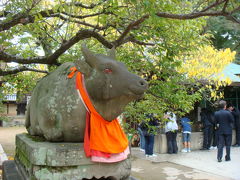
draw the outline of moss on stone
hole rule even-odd
[[[24,167],[26,168],[30,168],[31,166],[31,164],[28,158],[27,159],[27,154],[26,156],[25,152],[21,151],[17,148],[16,149],[16,159],[21,162]]]
[[[27,134],[25,135],[33,141],[38,142],[44,142],[47,140],[43,137],[37,136],[33,136],[29,134]]]

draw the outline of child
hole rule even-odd
[[[189,118],[185,117],[181,118],[181,123],[183,131],[182,135],[183,137],[183,141],[184,149],[182,149],[182,152],[191,152],[190,144],[191,132],[191,123]]]

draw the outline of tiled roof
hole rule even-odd
[[[240,82],[240,65],[233,63],[231,63],[225,67],[222,73],[225,75],[223,76],[230,78],[232,82]]]

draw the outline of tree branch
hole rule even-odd
[[[112,25],[107,25],[101,27],[97,25],[93,25],[88,23],[74,20],[70,20],[72,22],[84,25],[93,28],[94,30],[86,29],[81,30],[77,32],[75,36],[68,40],[63,43],[56,51],[49,55],[45,56],[29,58],[24,58],[13,55],[7,53],[0,49],[0,60],[3,60],[5,62],[16,62],[22,64],[29,64],[34,63],[55,65],[59,65],[57,59],[70,48],[75,44],[81,40],[92,37],[96,39],[106,47],[108,48],[117,47],[127,42],[132,42],[141,45],[154,45],[153,43],[149,43],[143,42],[137,40],[131,35],[127,36],[131,30],[138,29],[143,22],[151,16],[147,14],[136,20],[130,23],[123,32],[119,31],[120,35],[116,41],[110,42],[104,38],[101,34],[94,31],[95,29],[101,30],[105,30],[110,26],[115,27]],[[239,20],[231,15],[240,9],[240,6],[236,8],[231,12],[224,12],[226,5],[227,7],[228,0],[216,0],[216,2],[210,5],[199,12],[195,12],[187,14],[174,14],[162,12],[155,13],[159,17],[182,20],[198,18],[205,16],[224,16],[229,19],[240,24]],[[62,19],[65,21],[69,21],[65,16],[76,18],[85,18],[89,16],[100,15],[99,13],[83,16],[77,16],[73,15],[63,12],[56,12],[56,10],[48,9],[32,15],[25,13],[19,13],[13,16],[12,20],[8,21],[9,22],[0,21],[0,31],[7,30],[16,25],[20,23],[24,25],[35,21],[35,17],[38,13],[43,17],[57,17]],[[84,5],[81,3],[68,3],[68,5],[72,5],[77,6],[84,8],[91,9],[107,1],[108,0],[103,0],[96,4],[92,4],[89,6]],[[208,11],[218,6],[223,3],[225,3],[222,11],[214,11],[210,12]],[[5,17],[9,12],[1,12],[0,17]]]
[[[0,24],[0,32],[6,30],[7,30],[14,26],[18,24],[24,24],[24,25],[29,23],[33,23],[35,18],[34,17],[34,16],[27,15],[22,13],[22,14],[20,13],[15,15],[10,19],[12,19],[11,21],[7,21],[7,22],[2,21]]]
[[[233,14],[239,11],[240,11],[240,6],[236,7],[233,11],[232,9],[231,14]]]
[[[121,44],[118,44],[119,46],[128,42],[132,42],[136,44],[147,46],[153,46],[156,44],[152,43],[148,43],[140,41],[136,39],[135,38],[133,35],[131,35],[129,36],[125,38],[123,38],[125,39],[121,41]]]
[[[0,76],[4,76],[9,75],[16,74],[20,72],[27,71],[31,71],[40,73],[44,73],[48,74],[49,72],[47,71],[35,69],[26,67],[24,66],[23,66],[16,68],[17,69],[3,71],[3,70],[0,69]]]
[[[28,58],[24,58],[13,55],[11,55],[3,51],[0,51],[0,60],[1,60],[8,63],[13,62],[15,62],[21,64],[28,64],[35,63],[46,64],[44,63],[48,64],[46,60],[47,60],[47,57],[43,56],[42,57]]]
[[[238,18],[234,17],[234,13],[238,12],[239,10],[240,12],[240,6],[238,6],[238,7],[231,11],[229,16],[226,16],[226,19],[232,21],[232,22],[240,24],[240,19],[236,19]]]
[[[208,10],[213,8],[227,1],[228,0],[220,0],[222,1],[216,0],[215,2],[201,10],[200,12],[204,12],[208,11]]]
[[[34,16],[38,14],[30,15],[29,16],[29,12],[21,12],[23,13],[19,13],[13,16],[11,21],[6,22],[2,21],[0,24],[0,32],[6,30],[10,29],[10,28],[19,24],[27,24],[32,23],[35,21],[35,17]],[[92,9],[102,4],[108,0],[103,0],[96,4],[92,4],[89,6],[83,4],[79,2],[71,3],[66,3],[66,5],[80,7],[88,9]],[[52,17],[50,16],[58,12],[55,11],[54,13],[53,9],[48,9],[50,10],[46,10],[39,12],[39,14],[43,17]],[[11,12],[4,11],[3,10],[0,14],[0,17],[5,17]],[[87,15],[86,17],[88,17]],[[83,19],[83,16],[82,17]]]
[[[239,20],[233,16],[233,12],[234,13],[240,10],[240,6],[239,6],[232,11],[230,12],[226,12],[226,8],[228,4],[229,0],[220,0],[222,1],[216,0],[216,2],[210,5],[199,12],[195,12],[187,14],[173,14],[162,12],[160,12],[156,13],[157,16],[165,18],[175,19],[184,20],[189,19],[193,19],[205,16],[223,16],[227,19],[232,21],[232,22],[240,24],[240,20]],[[209,10],[215,8],[213,7],[217,7],[224,2],[224,5],[221,11],[216,11],[206,12]]]
[[[74,15],[64,12],[60,12],[63,14],[70,17],[78,19],[85,19],[85,18],[97,16],[103,14],[113,14],[111,12],[107,12],[103,11],[101,12],[92,14],[84,15],[80,16],[82,15]]]
[[[229,0],[226,0],[223,7],[222,12],[225,12],[226,9],[228,4]]]
[[[173,14],[162,12],[160,12],[156,13],[157,16],[167,18],[173,19],[184,20],[189,19],[193,19],[205,16],[228,16],[229,14],[230,13],[219,11],[215,11],[217,12],[199,12],[187,14]]]
[[[215,0],[217,1],[213,3],[203,9],[199,12],[194,12],[187,14],[173,14],[164,12],[160,12],[156,13],[157,16],[165,18],[177,19],[181,20],[192,19],[201,17],[206,16],[224,16],[229,18],[227,19],[232,19],[233,22],[240,23],[238,22],[240,21],[235,18],[230,17],[234,11],[230,12],[225,12],[229,0]],[[0,32],[6,30],[7,30],[14,26],[18,24],[22,24],[25,25],[29,23],[33,23],[35,21],[35,17],[38,13],[39,14],[43,17],[58,17],[64,19],[64,20],[68,19],[59,14],[62,13],[66,15],[67,16],[75,18],[85,18],[102,14],[108,14],[112,12],[102,12],[94,14],[82,16],[77,16],[69,14],[65,12],[61,12],[57,10],[49,9],[48,10],[44,10],[37,13],[33,15],[28,15],[29,12],[25,13],[19,13],[13,16],[11,20],[6,22],[2,21],[0,24]],[[129,32],[131,30],[135,27],[141,24],[145,19],[149,18],[149,15],[144,15],[139,19],[129,24],[128,26],[122,34],[117,41],[115,41],[116,44],[120,43]],[[79,7],[90,9],[91,9],[103,3],[108,0],[102,0],[102,1],[96,4],[91,4],[90,6],[82,5],[84,4],[78,2],[76,3],[67,3],[67,5],[73,5]],[[222,11],[214,11],[210,12],[208,11],[222,4],[223,3],[225,3],[223,8]],[[97,28],[102,30],[101,27],[91,25],[84,22],[75,21],[75,23],[79,23],[90,27]],[[5,17],[9,13],[7,12],[1,12],[0,17]],[[236,11],[239,9],[237,8],[234,10]],[[74,22],[73,19],[72,22]]]
[[[52,17],[58,17],[63,20],[66,21],[72,22],[78,24],[79,24],[90,27],[95,29],[102,30],[106,29],[108,27],[105,26],[101,27],[97,25],[93,25],[82,21],[74,20],[69,19],[65,17],[60,14],[56,14],[51,16]]]
[[[91,9],[95,8],[95,7],[100,5],[107,1],[108,0],[103,0],[98,3],[94,4],[93,3],[89,6],[85,5],[82,3],[78,2],[66,3],[66,5],[80,7],[87,9]]]
[[[2,50],[0,50],[0,60],[1,60],[8,63],[9,62],[15,62],[21,64],[30,64],[34,63],[43,64],[56,65],[60,65],[57,61],[57,59],[71,47],[75,44],[79,42],[81,40],[93,37],[94,38],[96,39],[106,47],[110,49],[113,47],[113,44],[106,40],[103,36],[96,32],[92,30],[80,30],[77,34],[70,39],[69,40],[64,42],[54,53],[48,56],[35,57],[31,58],[24,58],[17,56],[11,55],[7,53]]]
[[[229,15],[230,16],[226,16],[226,19],[235,23],[236,23],[240,24],[240,20],[238,20],[238,19],[234,17]]]
[[[135,21],[130,23],[125,30],[120,36],[114,43],[115,47],[119,46],[119,44],[121,44],[124,39],[127,35],[133,28],[138,26],[142,23],[147,19],[149,18],[149,15],[148,14],[141,17],[141,18]]]
[[[13,16],[12,20],[10,21],[0,23],[0,32],[6,30],[10,29],[10,28],[19,24],[21,24],[25,25],[30,23],[34,23],[35,19],[35,16],[38,14],[42,16],[43,17],[57,17],[63,20],[72,22],[80,24],[91,27],[96,29],[100,29],[101,30],[106,28],[104,27],[100,27],[92,25],[88,23],[74,20],[70,20],[62,15],[63,14],[67,16],[79,19],[83,19],[89,17],[95,16],[103,14],[113,14],[109,12],[104,12],[92,14],[91,15],[79,16],[72,15],[67,13],[58,11],[52,9],[48,9],[46,10],[40,11],[40,12],[33,15],[29,15],[25,13],[19,13]],[[4,17],[7,15],[6,11],[4,15],[4,13],[0,14],[0,16]]]
[[[229,19],[230,19],[235,22],[239,23],[237,19],[231,16],[231,13],[225,12],[226,7],[228,3],[228,0],[223,0],[219,1],[217,0],[216,2],[203,9],[203,10],[199,12],[195,12],[187,14],[173,14],[169,13],[161,12],[156,13],[157,16],[166,18],[184,20],[189,19],[193,19],[205,16],[224,16]],[[148,14],[146,14],[139,19],[135,21],[130,23],[125,30],[120,36],[114,43],[115,46],[119,46],[119,44],[121,44],[123,43],[121,42],[126,40],[124,39],[127,35],[132,29],[137,27],[147,19],[150,17]],[[218,11],[208,12],[207,11],[222,4],[223,3],[225,3],[223,8],[222,11]]]

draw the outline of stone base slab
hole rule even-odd
[[[27,134],[20,134],[16,136],[16,153],[15,160],[18,167],[21,171],[25,179],[38,180],[74,180],[91,179],[94,177],[98,179],[102,177],[107,178],[113,180],[127,180],[131,179],[130,177],[131,167],[131,163],[130,158],[120,162],[114,163],[95,163],[86,158],[84,152],[83,147],[83,143],[56,143],[46,142],[42,139],[38,137],[34,137]]]

